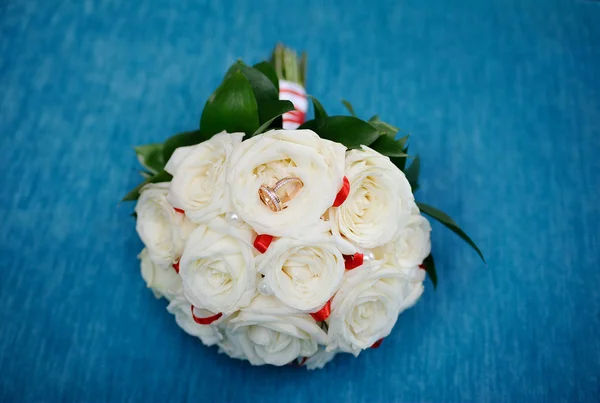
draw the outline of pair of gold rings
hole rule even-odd
[[[259,188],[258,194],[262,202],[274,212],[279,212],[286,208],[285,204],[293,198],[303,186],[303,183],[301,179],[294,177],[286,177],[277,182],[271,187],[264,184]],[[278,196],[278,191],[290,184],[295,184],[293,190],[282,197]]]

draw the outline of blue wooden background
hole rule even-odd
[[[0,12],[0,401],[233,401],[237,402],[546,401],[600,401],[600,3],[595,1],[521,0],[336,0],[332,1],[270,0],[196,1],[188,0],[2,0]],[[357,359],[342,357],[318,373],[295,368],[253,367],[218,354],[183,333],[143,284],[135,256],[142,246],[135,233],[130,205],[116,203],[139,180],[132,146],[161,140],[171,134],[196,127],[204,101],[236,57],[253,63],[266,57],[277,40],[310,53],[308,90],[320,98],[332,113],[342,113],[341,97],[349,99],[363,118],[378,113],[412,134],[413,151],[422,154],[423,184],[417,198],[447,210],[481,246],[489,262],[487,267],[462,243],[435,223],[433,239],[441,283],[436,293],[429,284],[419,305],[402,315],[395,330],[378,350],[368,351]]]

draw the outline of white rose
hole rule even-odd
[[[332,351],[336,349],[358,355],[361,350],[371,347],[376,341],[389,335],[397,319],[400,309],[400,302],[406,297],[398,294],[402,292],[402,282],[406,282],[401,276],[400,272],[390,267],[377,267],[383,263],[375,261],[347,272],[341,287],[332,300],[331,313],[327,321],[329,327],[328,331],[327,350]]]
[[[233,352],[236,359],[246,357],[252,365],[258,365],[269,364],[279,366],[285,365],[300,357],[312,356],[318,350],[318,344],[324,344],[326,340],[325,332],[321,329],[310,315],[299,312],[284,305],[273,297],[258,295],[247,308],[242,309],[239,313],[228,322],[227,332],[228,340],[222,347],[224,353]]]
[[[259,272],[265,275],[260,286],[287,306],[308,313],[318,311],[333,295],[339,287],[343,278],[345,269],[343,256],[335,245],[333,237],[315,237],[310,241],[287,238],[281,238],[271,244],[266,253],[258,258]]]
[[[173,176],[167,200],[175,207],[184,210],[187,217],[194,222],[198,223],[207,221],[226,211],[227,207],[226,199],[226,170],[228,159],[235,146],[242,143],[243,133],[235,133],[231,134],[223,132],[214,136],[210,139],[197,145],[176,149],[164,168]]]
[[[216,324],[202,325],[195,322],[193,318],[190,304],[183,296],[179,296],[170,302],[170,303],[167,307],[168,312],[174,315],[177,325],[190,335],[200,338],[203,344],[210,346],[214,345],[223,340],[223,336],[219,328]]]
[[[138,256],[141,261],[141,274],[148,287],[152,289],[156,297],[159,298],[163,296],[169,300],[171,300],[182,293],[182,286],[181,279],[172,266],[168,265],[161,266],[157,265],[150,259],[148,251],[145,247]]]
[[[190,236],[180,261],[180,272],[186,297],[195,306],[227,315],[250,303],[256,292],[257,273],[255,265],[253,241],[255,234],[247,225],[233,225],[221,217],[217,217],[208,223],[199,226]]]
[[[177,212],[167,201],[169,183],[165,183],[150,184],[143,187],[135,209],[137,215],[136,230],[147,249],[150,259],[158,265],[170,265],[176,262],[181,255],[187,238],[195,226],[184,215]]]
[[[396,239],[391,243],[395,253],[395,260],[398,265],[405,267],[410,267],[417,266],[422,263],[425,258],[430,254],[431,248],[430,234],[431,230],[431,226],[428,220],[420,214],[418,209],[415,205],[406,225],[400,232]]]
[[[313,355],[306,360],[304,364],[308,370],[322,369],[325,365],[335,358],[339,351],[327,351],[324,347],[320,347],[318,351]]]
[[[402,281],[399,283],[400,287],[396,295],[396,299],[399,305],[399,313],[415,305],[418,300],[424,292],[424,287],[423,283],[426,277],[426,271],[416,266],[409,268],[404,267],[400,269],[402,273]]]
[[[260,234],[301,238],[310,233],[321,233],[328,230],[328,225],[320,218],[333,203],[337,194],[343,185],[345,147],[340,144],[319,138],[317,134],[309,130],[274,130],[248,139],[235,149],[231,157],[228,172],[228,184],[230,191],[233,210]],[[273,186],[277,181],[287,177],[295,177],[302,180],[303,186],[282,211],[274,212],[261,201],[258,192],[261,185]],[[290,193],[294,186],[289,185],[290,189],[285,189]]]
[[[392,240],[399,228],[405,225],[414,201],[410,186],[404,174],[386,157],[363,145],[361,150],[352,150],[346,153],[346,176],[350,183],[350,192],[347,199],[340,207],[332,208],[330,215],[336,224],[337,230],[348,239],[363,248],[373,248],[384,244]]]
[[[231,358],[243,360],[248,360],[245,354],[240,345],[233,343],[225,331],[224,338],[218,344],[219,349],[217,350],[221,354],[225,354]]]

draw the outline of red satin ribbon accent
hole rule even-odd
[[[295,117],[291,117],[287,118],[287,117],[283,119],[283,121],[288,122],[292,122],[302,125],[300,124],[304,123],[304,119],[302,118]]]
[[[287,121],[293,121],[300,124],[304,123],[305,119],[305,113],[302,112],[298,110],[293,110],[285,114],[283,119]]]
[[[343,255],[343,256],[345,263],[345,269],[347,270],[351,270],[362,265],[364,261],[364,255],[359,253],[355,253],[354,255]]]
[[[268,248],[273,240],[273,236],[265,234],[262,234],[257,236],[254,242],[254,247],[261,253],[265,253]]]
[[[322,309],[317,312],[309,314],[318,322],[320,322],[325,320],[330,316],[331,310],[331,300],[329,300]]]
[[[338,193],[334,201],[333,206],[334,207],[339,207],[347,198],[349,194],[350,190],[350,184],[348,178],[344,176],[343,181],[343,185],[341,189]]]
[[[306,98],[306,94],[304,94],[293,89],[289,88],[282,88],[284,89],[280,89],[280,93],[289,93],[297,96],[302,98]]]
[[[424,264],[420,264],[418,267],[421,269],[426,270],[426,266]]]
[[[371,348],[375,349],[379,348],[382,343],[384,339],[382,339],[384,338],[380,339],[374,343],[371,347]]]
[[[306,362],[308,358],[309,357],[303,357],[299,364],[297,365],[299,366],[303,366]]]
[[[194,307],[192,304],[191,307],[192,316],[194,320],[197,324],[204,325],[208,325],[212,323],[222,317],[223,313],[218,313],[215,315],[209,317],[203,318],[199,318],[194,315]]]
[[[180,267],[180,263],[179,261],[173,264],[172,265],[172,266],[177,273],[179,273]]]
[[[174,208],[175,211],[182,214],[185,214],[185,211],[181,209],[177,208]]]

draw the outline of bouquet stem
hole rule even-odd
[[[301,85],[306,89],[306,76],[307,56],[304,51],[299,58],[295,51],[279,43],[275,48],[272,55],[271,62],[279,79],[290,81]]]

